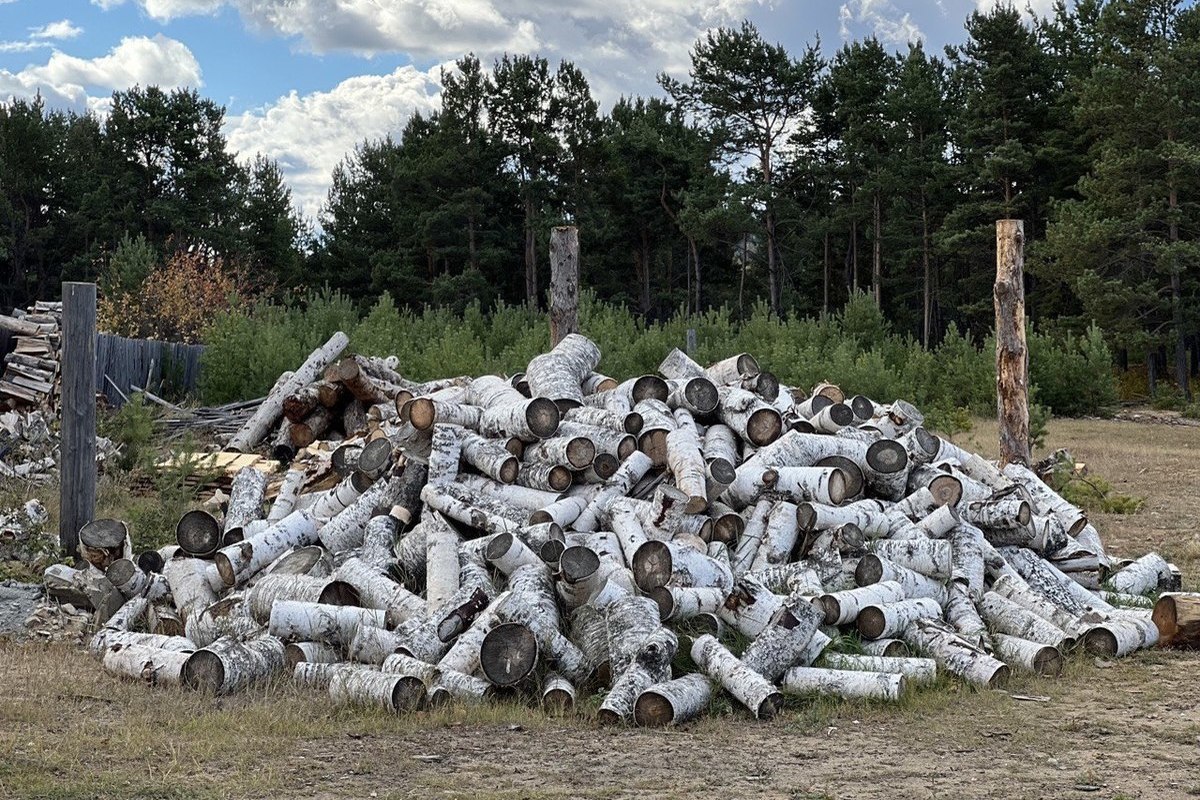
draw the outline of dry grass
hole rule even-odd
[[[724,701],[713,704],[715,715],[669,732],[598,728],[590,715],[557,720],[519,704],[470,709],[460,707],[403,717],[334,708],[323,696],[306,696],[284,683],[230,698],[215,698],[117,681],[103,674],[96,662],[74,648],[0,645],[0,798],[246,797],[477,798],[496,800],[580,798],[909,798],[1105,797],[1182,798],[1200,795],[1200,705],[1193,688],[1200,660],[1195,654],[1149,652],[1106,666],[1076,655],[1059,679],[1016,677],[1006,692],[975,691],[947,678],[894,706],[790,698],[784,715],[773,723],[756,723]],[[1089,421],[1057,421],[1051,424],[1049,446],[1065,447],[1124,492],[1147,497],[1145,510],[1130,517],[1102,516],[1095,521],[1116,555],[1137,555],[1152,546],[1179,563],[1193,588],[1200,572],[1200,549],[1194,528],[1200,507],[1194,491],[1200,472],[1191,458],[1200,446],[1200,429]],[[961,442],[987,453],[994,429],[982,420]],[[1014,693],[1048,698],[1047,702],[1015,700]]]

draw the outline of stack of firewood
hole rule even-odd
[[[38,301],[25,312],[17,308],[12,316],[0,315],[0,327],[16,334],[15,348],[4,357],[5,369],[0,381],[0,405],[8,409],[28,407],[51,408],[58,393],[60,333],[61,329],[62,303]]]
[[[1155,553],[1116,569],[1088,518],[1019,464],[1000,467],[925,430],[919,410],[900,400],[884,404],[825,382],[808,393],[782,385],[746,353],[703,367],[676,349],[654,374],[618,381],[597,373],[602,353],[588,338],[571,334],[516,375],[468,377],[417,385],[400,378],[394,362],[339,357],[347,342],[340,334],[279,383],[230,444],[245,451],[266,442],[283,459],[318,437],[342,439],[329,458],[338,482],[315,491],[305,470],[289,469],[268,504],[268,475],[252,468],[237,473],[223,518],[195,510],[178,522],[177,545],[131,556],[123,524],[101,519],[80,533],[88,570],[53,576],[87,596],[101,580],[125,599],[91,641],[107,671],[148,681],[230,693],[287,670],[297,683],[342,702],[409,711],[440,703],[522,696],[559,711],[600,691],[599,719],[650,725],[677,724],[704,712],[717,692],[726,692],[757,718],[776,714],[786,693],[894,700],[943,671],[978,687],[996,687],[1015,669],[1054,675],[1073,651],[1114,658],[1161,643],[1146,594],[1177,587],[1178,573]],[[1197,595],[1170,595],[1173,641],[1195,641]]]

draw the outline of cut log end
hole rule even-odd
[[[552,436],[557,430],[561,421],[562,413],[554,401],[547,398],[534,398],[526,405],[525,418],[529,431],[540,438],[547,438]]]
[[[631,566],[633,571],[635,583],[644,593],[652,589],[665,586],[671,580],[673,565],[671,550],[664,541],[651,540],[642,544],[633,555]]]
[[[865,481],[861,467],[855,462],[847,457],[834,455],[822,458],[813,465],[819,467],[831,467],[839,469],[843,475],[844,485],[843,500],[857,497],[863,492]]]
[[[599,569],[600,559],[591,548],[582,546],[574,546],[562,550],[558,562],[563,579],[569,583],[577,583],[592,575]]]
[[[671,724],[675,715],[674,709],[670,700],[661,694],[652,690],[648,690],[641,693],[635,702],[634,709],[634,718],[635,724],[641,727],[665,727]]]
[[[661,377],[653,375],[644,375],[635,380],[632,389],[632,399],[634,404],[646,399],[654,399],[665,403],[669,394],[669,388],[667,384]]]
[[[782,418],[778,411],[772,408],[760,408],[751,414],[746,425],[746,435],[750,442],[756,446],[761,447],[775,441],[782,433]]]
[[[957,506],[962,497],[963,491],[962,483],[957,477],[950,475],[940,475],[929,482],[928,488],[936,503],[941,506]]]
[[[908,455],[902,444],[893,440],[885,439],[873,443],[867,450],[866,459],[869,466],[878,473],[890,474],[902,471],[908,464]]]
[[[496,686],[512,686],[523,680],[533,671],[538,659],[538,646],[533,633],[525,625],[517,623],[502,623],[489,631],[480,646],[480,663],[485,676]]]
[[[694,409],[696,413],[703,415],[711,414],[716,410],[719,403],[719,394],[715,385],[708,378],[696,377],[688,380],[684,386],[684,395],[691,409]]]
[[[183,666],[181,673],[182,684],[186,687],[195,690],[215,693],[223,686],[225,679],[225,673],[224,666],[220,657],[214,653],[204,650],[198,650],[190,656]]]

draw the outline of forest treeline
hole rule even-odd
[[[1158,377],[1195,375],[1200,347],[1200,10],[1175,0],[1059,0],[1050,16],[1035,20],[1006,4],[966,18],[963,42],[936,54],[915,43],[895,53],[873,37],[848,43],[826,58],[819,42],[790,53],[748,23],[713,31],[695,43],[688,75],[661,75],[659,96],[623,98],[603,114],[581,69],[532,55],[507,55],[487,65],[469,54],[444,73],[440,112],[416,116],[391,137],[363,143],[338,166],[316,225],[299,220],[278,166],[267,159],[239,160],[222,137],[223,108],[191,91],[164,92],[150,86],[117,93],[105,119],[47,109],[38,101],[12,101],[0,109],[0,304],[52,296],[63,278],[100,278],[109,292],[134,291],[149,269],[182,251],[216,254],[250,286],[277,291],[329,285],[367,308],[386,290],[404,307],[537,303],[548,287],[548,229],[566,222],[580,227],[583,281],[600,299],[623,302],[649,320],[725,305],[738,318],[761,299],[776,316],[806,316],[839,310],[858,291],[869,293],[894,329],[932,347],[951,326],[981,336],[991,327],[995,220],[1024,220],[1031,318],[1039,329],[1078,332],[1098,323],[1123,362],[1146,363]]]

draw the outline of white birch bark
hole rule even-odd
[[[355,591],[339,581],[331,581],[329,577],[283,573],[285,574],[266,574],[247,591],[245,602],[251,618],[262,624],[266,624],[269,620],[272,607],[276,601],[289,600],[311,602],[331,602],[344,594],[343,587],[351,592]]]
[[[893,581],[900,584],[906,598],[926,597],[934,600],[944,607],[948,599],[946,587],[941,583],[922,574],[897,564],[874,553],[868,553],[859,560],[855,570],[855,581],[860,586],[867,586],[886,581]]]
[[[462,452],[464,429],[456,425],[439,423],[432,426],[431,447],[428,460],[427,482],[431,485],[438,486],[451,483],[457,478]]]
[[[945,619],[954,629],[959,636],[974,646],[990,651],[987,627],[977,608],[976,604],[967,593],[966,589],[960,584],[950,584],[945,605]]]
[[[918,620],[929,619],[942,620],[942,609],[936,602],[928,598],[911,599],[865,606],[858,615],[856,625],[861,636],[868,639],[891,638],[903,632],[909,624]]]
[[[630,561],[637,586],[644,592],[666,585],[685,587],[714,587],[729,591],[733,585],[733,575],[728,565],[692,548],[669,542],[649,540],[638,547]]]
[[[1042,595],[1032,589],[1018,576],[1009,574],[1000,576],[993,581],[992,591],[1032,613],[1077,639],[1081,638],[1089,628],[1089,624],[1082,621],[1079,616],[1073,614],[1051,602]]]
[[[137,632],[125,630],[102,628],[89,640],[88,651],[93,656],[102,657],[106,649],[116,645],[144,647],[157,650],[167,650],[188,653],[198,649],[194,642],[184,636]]]
[[[481,476],[461,474],[458,482],[450,486],[466,489],[477,496],[476,501],[481,507],[488,507],[486,502],[495,502],[513,509],[512,513],[498,512],[517,520],[523,520],[524,514],[515,513],[517,509],[531,511],[543,508],[559,498],[559,492],[534,488],[524,485],[506,485]]]
[[[309,511],[295,511],[262,533],[221,549],[217,553],[214,558],[221,576],[226,586],[234,586],[242,583],[289,550],[297,547],[315,544],[317,540],[318,519]]]
[[[523,511],[493,497],[482,496],[459,482],[442,486],[426,485],[420,495],[429,511],[436,511],[448,518],[488,533],[512,532],[520,528],[527,517]]]
[[[679,678],[654,684],[644,689],[635,701],[633,714],[634,722],[641,727],[655,727],[676,726],[697,717],[708,709],[716,688],[711,679],[701,673],[692,673]]]
[[[782,697],[774,685],[761,675],[746,666],[723,646],[715,637],[707,634],[698,637],[693,643],[690,654],[701,671],[717,682],[758,719],[771,719],[782,709]]]
[[[504,484],[513,484],[520,466],[519,461],[504,445],[500,440],[486,438],[472,431],[464,431],[461,435],[461,459],[490,478]]]
[[[813,602],[821,609],[825,625],[846,625],[857,619],[860,611],[867,606],[898,602],[906,597],[903,586],[898,582],[887,580],[848,590],[821,595]]]
[[[745,575],[737,581],[718,612],[720,619],[744,635],[754,639],[767,627],[776,621],[785,609],[784,598],[769,591],[760,583]]]
[[[828,669],[808,667],[793,667],[786,672],[781,683],[782,690],[790,694],[831,696],[846,699],[864,699],[898,701],[904,696],[907,686],[906,679],[902,674],[859,670]]]
[[[637,482],[641,480],[653,465],[652,459],[643,453],[634,453],[627,458],[605,487],[591,501],[574,522],[574,529],[580,531],[590,531],[598,529],[600,517],[608,513],[610,504],[616,499],[627,494]]]
[[[235,475],[231,487],[227,510],[222,529],[226,533],[244,526],[251,521],[262,518],[262,509],[268,478],[265,473],[253,467],[244,467]]]
[[[750,568],[752,572],[791,561],[792,552],[796,549],[799,537],[799,528],[797,514],[798,510],[795,504],[785,501],[778,501],[772,508],[767,517],[762,540]]]
[[[105,649],[102,660],[105,671],[113,675],[137,680],[151,685],[180,686],[183,665],[191,655],[190,651],[167,650],[144,645],[112,643]]]
[[[952,574],[952,549],[951,542],[947,540],[877,540],[871,546],[872,551],[877,555],[899,565],[904,566],[928,577],[941,580],[949,579]]]
[[[318,538],[322,545],[335,554],[362,546],[366,526],[370,520],[379,510],[390,508],[399,494],[402,479],[398,477],[380,478],[352,503],[322,525],[318,531]]]
[[[978,605],[979,612],[992,631],[1019,637],[1068,651],[1074,644],[1074,639],[1066,632],[995,592],[989,591],[983,596]]]
[[[348,646],[361,626],[384,628],[386,621],[385,612],[377,609],[367,609],[348,606],[339,606],[301,601],[276,601],[272,606],[269,623],[269,631],[273,637],[289,641],[316,641],[336,646]]]
[[[1011,666],[1042,676],[1056,676],[1061,673],[1063,666],[1063,655],[1056,647],[1001,633],[993,635],[993,642],[997,656]]]
[[[182,683],[189,688],[219,694],[232,694],[251,685],[267,680],[284,668],[284,642],[273,636],[263,635],[247,641],[243,641],[230,637],[220,639],[210,645],[191,654],[182,669]]]
[[[304,470],[292,469],[285,474],[277,495],[271,506],[266,520],[273,524],[283,519],[293,511],[298,497],[305,483],[306,474]]]
[[[533,397],[546,397],[557,402],[564,401],[570,406],[581,405],[583,398],[581,385],[599,364],[601,354],[598,346],[582,335],[573,333],[566,336],[548,353],[536,356],[530,361],[525,374]]]
[[[1086,515],[1082,510],[1066,501],[1049,487],[1031,470],[1019,464],[1010,464],[1005,466],[1003,473],[1005,477],[1021,485],[1031,496],[1036,506],[1036,512],[1044,514],[1052,514],[1058,518],[1063,527],[1070,536],[1077,536],[1088,523]]]
[[[758,362],[750,353],[740,353],[721,360],[705,368],[704,374],[718,386],[741,383],[743,379],[757,375],[761,372]]]
[[[761,583],[773,592],[780,594],[797,595],[814,597],[824,593],[823,585],[815,566],[806,560],[774,565],[764,569],[746,573],[747,576]]]
[[[351,557],[342,563],[335,572],[333,577],[350,585],[357,591],[362,607],[384,611],[386,620],[393,625],[414,617],[423,617],[430,611],[425,600],[394,581],[374,566],[357,557]]]
[[[827,653],[824,657],[824,665],[837,670],[862,670],[903,675],[911,686],[931,683],[936,679],[937,669],[936,660],[929,658],[872,656],[868,655],[852,655],[836,653]]]
[[[739,388],[723,386],[720,390],[720,404],[717,410],[721,422],[728,426],[744,440],[756,447],[763,447],[779,439],[783,431],[781,414],[777,410],[752,393]]]
[[[429,608],[437,608],[444,604],[458,589],[460,567],[458,553],[461,537],[438,512],[430,512],[423,519],[422,525],[426,544],[426,601]]]
[[[787,669],[799,663],[809,655],[810,642],[816,636],[824,614],[808,603],[800,603],[790,608],[777,623],[766,628],[743,652],[741,659],[744,665],[771,681],[776,683]]]
[[[763,482],[772,492],[794,502],[814,502],[836,506],[845,501],[847,480],[844,471],[835,467],[773,467],[764,471]]]
[[[506,575],[510,575],[519,567],[528,566],[545,570],[546,566],[540,557],[519,537],[510,533],[501,533],[494,536],[488,544],[485,554],[486,559],[501,572]]]
[[[951,532],[951,582],[963,585],[972,599],[977,599],[982,596],[984,589],[985,568],[982,547],[983,535],[981,531],[968,523],[961,523]]]
[[[851,407],[843,403],[835,403],[824,407],[808,419],[810,423],[816,431],[828,434],[835,434],[855,422],[855,415]],[[861,435],[871,440],[875,437],[855,429],[857,435],[852,437],[862,440]]]
[[[208,562],[191,558],[174,558],[164,564],[163,573],[170,586],[176,610],[184,620],[215,602],[218,598],[210,586],[204,571]]]
[[[712,381],[702,375],[684,379],[668,379],[668,395],[665,401],[670,408],[684,411],[697,416],[706,417],[715,411],[719,402],[719,393]]]
[[[415,677],[384,673],[378,670],[363,668],[351,668],[333,671],[329,685],[330,700],[336,705],[379,708],[396,713],[404,713],[418,710],[424,703],[426,692],[424,683]]]
[[[651,686],[669,680],[671,673],[671,662],[678,648],[678,640],[675,634],[666,628],[658,627],[639,641],[628,666],[615,679],[598,712],[598,720],[609,724],[632,720],[636,701],[643,691]]]
[[[293,670],[298,663],[326,664],[343,663],[342,655],[340,651],[326,644],[319,642],[295,642],[285,645],[285,669]]]
[[[797,514],[801,527],[805,532],[826,530],[848,524],[854,524],[868,537],[874,539],[885,538],[891,535],[893,523],[882,504],[878,500],[867,499],[841,506],[836,506],[815,502],[805,502],[798,504]]]
[[[716,613],[724,602],[728,591],[716,587],[694,586],[689,587],[673,586],[663,586],[646,591],[646,595],[658,604],[662,621],[678,622],[687,620],[706,613]]]
[[[773,501],[769,499],[761,499],[753,508],[745,523],[744,529],[738,539],[737,545],[732,556],[732,568],[735,576],[740,576],[750,571],[766,533],[767,520],[774,505]]]
[[[1170,564],[1158,554],[1153,552],[1145,555],[1117,571],[1109,579],[1109,583],[1114,591],[1134,595],[1144,595],[1159,588],[1160,583],[1170,579],[1171,572]]]
[[[246,639],[258,635],[263,627],[249,616],[242,597],[238,595],[231,595],[214,603],[208,607],[188,617],[185,623],[184,635],[202,649],[223,636]]]
[[[973,685],[983,688],[998,688],[1006,682],[1011,672],[1008,666],[955,634],[947,623],[923,618],[912,623],[904,630],[904,639],[909,646],[934,658],[942,669],[960,677]]]

